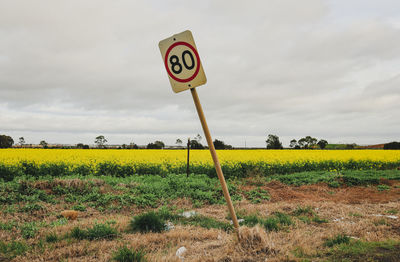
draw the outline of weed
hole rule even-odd
[[[350,212],[349,215],[349,216],[356,217],[363,217],[363,215],[362,214]]]
[[[398,210],[396,209],[390,209],[385,212],[388,214],[394,215],[398,213]]]
[[[4,257],[4,261],[7,261],[12,259],[16,257],[17,256],[22,255],[28,250],[28,246],[24,243],[19,241],[15,241],[7,242],[0,241],[0,259]]]
[[[115,238],[119,235],[117,229],[112,227],[107,224],[96,224],[91,228],[87,228],[89,229],[84,230],[78,227],[74,227],[71,232],[70,235],[74,238],[80,240],[85,239],[92,240],[105,239],[110,240]]]
[[[339,188],[340,187],[340,183],[337,181],[333,181],[329,183],[328,182],[328,186],[334,188]]]
[[[79,204],[74,206],[73,205],[72,209],[78,211],[82,211],[82,212],[86,211],[86,206],[82,204]]]
[[[266,231],[278,231],[279,229],[279,224],[278,226],[279,220],[277,218],[273,217],[269,217],[262,221],[262,223]]]
[[[381,218],[381,219],[374,220],[373,223],[375,226],[386,225],[387,225],[387,221],[385,219]]]
[[[41,205],[36,203],[27,203],[27,204],[19,210],[22,212],[26,212],[31,213],[35,211],[38,211],[43,209],[45,208]]]
[[[70,236],[76,239],[81,240],[86,239],[87,237],[87,231],[80,228],[80,227],[77,226],[75,227],[71,230]]]
[[[68,223],[68,219],[63,217],[61,218],[60,218],[57,220],[51,222],[50,225],[52,227],[54,227],[64,225]]]
[[[328,220],[326,219],[320,218],[320,217],[316,215],[312,218],[312,222],[314,222],[318,224],[327,223],[328,223]]]
[[[270,196],[267,190],[264,190],[258,187],[258,188],[248,191],[246,194],[247,199],[250,200],[251,203],[255,204],[259,203],[263,200],[270,200]]]
[[[243,224],[247,226],[253,227],[257,224],[260,223],[261,220],[260,219],[257,215],[253,214],[254,215],[249,215],[244,217],[244,221]]]
[[[307,216],[298,216],[297,218],[301,221],[307,224],[310,224],[311,222],[311,218]]]
[[[332,247],[336,245],[343,244],[343,243],[348,244],[350,241],[350,237],[344,234],[339,234],[334,237],[326,240],[324,244],[324,245],[328,247]]]
[[[26,222],[28,223],[24,223],[20,228],[22,237],[26,239],[27,239],[35,237],[37,232],[38,232],[38,228],[35,222]]]
[[[45,236],[47,237],[45,238],[46,242],[51,243],[57,242],[58,241],[58,237],[56,233],[51,233]]]
[[[279,224],[288,226],[293,224],[293,222],[290,216],[284,213],[279,212],[275,212],[274,215],[278,220]]]
[[[312,207],[310,206],[303,207],[299,206],[295,209],[297,210],[294,210],[292,214],[295,216],[305,215],[312,216],[315,214],[315,213]]]
[[[107,224],[95,224],[92,228],[88,228],[87,231],[87,237],[89,240],[104,239],[113,239],[118,236],[118,232],[116,228],[112,227]]]
[[[183,218],[183,216],[180,220],[180,223],[185,224],[183,225],[188,224],[192,225],[199,226],[209,229],[212,228],[216,228],[221,229],[226,231],[230,231],[233,229],[233,225],[230,224],[225,222],[219,221],[215,219],[208,217],[200,215],[195,215],[188,218]]]
[[[134,217],[130,224],[130,229],[134,232],[161,232],[166,229],[165,228],[165,221],[162,217],[162,216],[152,211],[149,212],[145,213]]]
[[[135,251],[136,250],[131,250],[125,246],[120,248],[113,254],[113,260],[120,262],[143,262],[147,261],[145,258],[145,252],[141,250]]]
[[[15,221],[13,220],[11,221],[10,221],[6,223],[0,222],[0,230],[4,230],[9,231],[13,230],[17,225]]]
[[[377,188],[378,191],[385,191],[390,190],[390,186],[386,185],[382,184],[384,185],[378,185]]]

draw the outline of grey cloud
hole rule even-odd
[[[0,113],[0,131],[15,133],[32,132],[37,140],[40,132],[61,140],[75,142],[79,134],[96,134],[102,132],[121,142],[133,135],[145,142],[145,134],[156,137],[166,136],[173,143],[173,137],[193,135],[202,131],[189,92],[172,94],[157,45],[160,40],[180,31],[192,29],[208,80],[207,85],[197,88],[212,131],[216,136],[241,145],[246,136],[250,144],[262,146],[268,131],[282,136],[285,141],[292,137],[311,135],[338,140],[360,136],[359,143],[372,143],[391,138],[395,139],[399,126],[393,119],[400,111],[397,102],[399,98],[399,76],[395,69],[400,64],[400,17],[389,10],[393,2],[382,3],[376,12],[373,3],[357,2],[354,8],[323,0],[294,1],[201,1],[78,1],[59,2],[49,1],[1,1],[0,6]]]

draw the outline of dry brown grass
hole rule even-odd
[[[16,257],[14,261],[97,261],[110,261],[113,253],[120,247],[125,245],[134,249],[144,249],[147,253],[146,257],[150,261],[180,261],[175,255],[177,249],[182,246],[186,246],[185,261],[299,261],[293,250],[300,250],[305,254],[316,255],[318,250],[322,249],[325,240],[339,234],[345,234],[355,238],[367,241],[382,241],[388,239],[400,240],[400,220],[386,217],[388,210],[400,210],[400,190],[395,188],[386,192],[379,192],[375,189],[358,187],[351,188],[333,189],[323,186],[288,187],[278,183],[271,183],[264,187],[271,192],[272,201],[264,201],[259,204],[252,204],[248,201],[242,201],[236,204],[236,208],[246,214],[257,214],[262,217],[267,217],[277,210],[291,215],[296,208],[310,206],[319,217],[327,219],[328,223],[306,223],[293,216],[294,225],[280,231],[267,233],[261,226],[251,228],[241,227],[239,240],[234,233],[228,233],[222,230],[178,225],[170,231],[162,233],[127,233],[126,230],[132,217],[131,209],[123,210],[119,213],[103,213],[90,208],[66,224],[55,227],[42,227],[34,239],[22,240],[18,230],[10,231],[0,230],[0,239],[7,241],[16,240],[25,241],[34,247],[22,257]],[[65,238],[53,243],[45,243],[44,248],[38,248],[38,241],[53,232],[62,237],[70,233],[73,228],[77,226],[83,229],[92,226],[95,222],[116,221],[116,225],[121,234],[117,239],[110,241],[103,240],[93,241]],[[12,219],[19,223],[30,221],[43,221],[49,223],[56,220],[63,208],[62,204],[46,206],[46,211],[39,211],[33,214],[18,213],[18,217],[4,213],[0,213],[0,220],[3,224]],[[195,209],[199,214],[225,221],[228,209],[222,205],[210,205]],[[171,202],[178,207],[190,207],[189,200],[182,199]],[[70,180],[68,185],[80,188],[83,184]],[[366,194],[374,189],[373,194]],[[358,198],[356,202],[352,194]],[[135,213],[144,211],[135,210]]]

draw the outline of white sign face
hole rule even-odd
[[[179,92],[205,84],[207,80],[205,75],[195,43],[191,32],[188,30],[172,36],[159,42],[159,46],[163,60],[172,88],[175,93]]]

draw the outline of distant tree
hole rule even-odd
[[[137,149],[140,147],[136,146],[138,145],[133,142],[131,142],[129,146],[129,149]]]
[[[165,147],[165,144],[161,141],[156,141],[153,143],[149,143],[146,148],[149,149],[161,149]]]
[[[306,141],[306,139],[304,138],[302,138],[298,140],[298,144],[300,148],[307,148],[308,147]]]
[[[391,143],[384,144],[384,149],[389,149],[394,150],[398,149],[396,150],[400,149],[400,142],[389,142]]]
[[[324,149],[328,143],[326,140],[322,139],[317,142],[319,143],[317,143],[320,148],[320,149]]]
[[[183,142],[182,141],[182,140],[178,138],[175,143],[176,145],[181,146]]]
[[[300,147],[305,149],[312,148],[315,146],[318,140],[317,139],[310,136],[306,136],[306,137],[299,139],[298,143]]]
[[[194,139],[198,142],[200,143],[201,139],[202,141],[202,136],[199,134],[197,134]]]
[[[294,147],[298,146],[297,141],[296,139],[292,139],[290,142],[290,147],[292,148],[296,148]]]
[[[266,139],[267,149],[283,149],[282,143],[280,142],[279,137],[275,135],[269,134],[268,137],[267,141]]]
[[[198,140],[194,139],[190,141],[190,148],[193,149],[204,149],[204,147]]]
[[[357,146],[354,142],[353,144],[347,144],[345,145],[345,149],[353,149]]]
[[[48,148],[48,144],[45,140],[41,140],[43,141],[40,141],[40,145],[44,148]]]
[[[84,144],[82,148],[83,149],[89,149],[89,145],[85,144]]]
[[[12,147],[13,143],[14,145],[14,139],[13,141],[12,137],[5,135],[0,135],[0,148],[8,148]]]
[[[25,143],[24,137],[20,137],[19,140],[18,144],[19,143],[22,147]]]
[[[83,143],[78,143],[76,147],[79,149],[83,149],[84,145]]]
[[[100,148],[104,148],[104,145],[107,141],[103,135],[99,135],[101,136],[97,136],[95,139],[95,142],[93,143],[98,144],[96,145]]]
[[[162,141],[155,141],[154,144],[155,144],[162,149],[163,147],[164,149],[165,145]]]
[[[216,150],[217,149],[232,149],[232,146],[230,145],[225,144],[223,141],[216,139],[215,139],[213,143]]]

